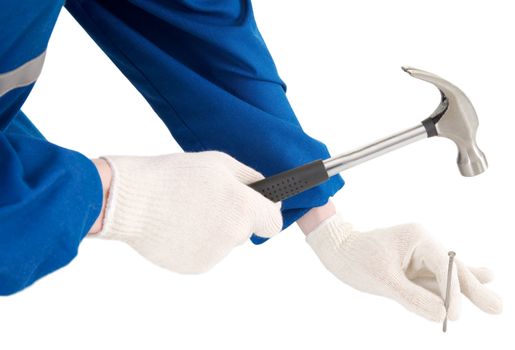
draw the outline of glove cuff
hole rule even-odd
[[[129,242],[141,236],[148,224],[155,222],[154,211],[158,208],[165,211],[168,208],[163,208],[164,203],[159,202],[160,185],[161,181],[156,181],[155,174],[153,179],[149,179],[143,163],[140,157],[114,156],[103,156],[101,158],[107,161],[112,170],[112,180],[105,211],[105,215],[102,230],[95,237],[107,239],[121,240]]]
[[[306,241],[315,251],[319,251],[324,248],[329,248],[334,249],[345,244],[352,234],[352,225],[345,222],[339,213],[337,213],[325,220],[310,233],[306,237]]]

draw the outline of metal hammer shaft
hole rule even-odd
[[[377,141],[355,150],[324,160],[318,160],[296,168],[275,175],[264,179],[250,185],[254,189],[259,192],[272,201],[278,202],[314,187],[326,181],[331,177],[342,171],[419,140],[427,138],[428,134],[423,124],[419,125]]]
[[[342,171],[353,167],[367,161],[417,141],[428,137],[427,131],[423,125],[419,123],[419,125],[403,131],[382,139],[360,148],[328,159],[323,161],[325,168],[329,177],[331,177]]]

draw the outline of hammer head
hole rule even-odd
[[[439,105],[430,117],[423,121],[429,137],[434,136],[438,136],[445,137],[454,141],[458,148],[458,156],[457,161],[460,172],[464,176],[475,176],[484,172],[487,168],[487,161],[485,156],[482,151],[478,148],[476,141],[476,134],[478,126],[478,119],[474,107],[467,97],[460,89],[449,82],[434,74],[421,70],[409,67],[403,67],[403,70],[413,77],[429,82],[436,86],[439,90],[441,94],[441,101]]]

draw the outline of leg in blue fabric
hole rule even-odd
[[[79,153],[59,147],[46,141],[20,109],[30,92],[43,64],[44,53],[55,22],[62,5],[63,0],[13,0],[0,2],[0,217],[0,295],[12,294],[28,286],[40,278],[62,267],[71,261],[76,254],[80,242],[98,216],[102,202],[102,190],[96,169],[91,161]]]
[[[268,176],[315,160],[330,157],[324,144],[312,138],[303,131],[286,98],[284,84],[279,77],[274,63],[256,26],[250,2],[233,0],[217,1],[130,1],[105,1],[69,0],[65,6],[149,102],[185,151],[197,151],[214,149],[226,152]],[[324,184],[283,202],[283,212],[285,228],[310,209],[325,204],[330,197],[344,185],[341,177],[336,176]]]

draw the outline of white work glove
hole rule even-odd
[[[448,262],[449,264],[448,250],[432,239],[420,226],[413,224],[402,225],[368,232],[353,232],[351,225],[344,222],[338,213],[323,222],[306,237],[307,242],[313,249],[327,269],[343,282],[361,291],[394,299],[408,309],[430,320],[439,322],[443,321],[445,314],[444,302],[447,285]],[[496,294],[482,284],[492,280],[492,273],[484,268],[471,268],[464,265],[459,259],[455,259],[452,276],[450,294],[449,319],[454,320],[458,318],[460,310],[461,293],[468,297],[477,307],[488,313],[496,314],[502,312],[502,301]]]
[[[103,158],[111,165],[113,176],[102,230],[96,237],[122,241],[128,244],[148,260],[164,268],[181,273],[200,273],[208,270],[222,259],[235,247],[245,242],[253,232],[265,238],[279,232],[282,226],[280,203],[274,203],[246,185],[262,179],[261,174],[224,153],[213,151],[206,152],[174,154],[152,157],[107,156]]]

